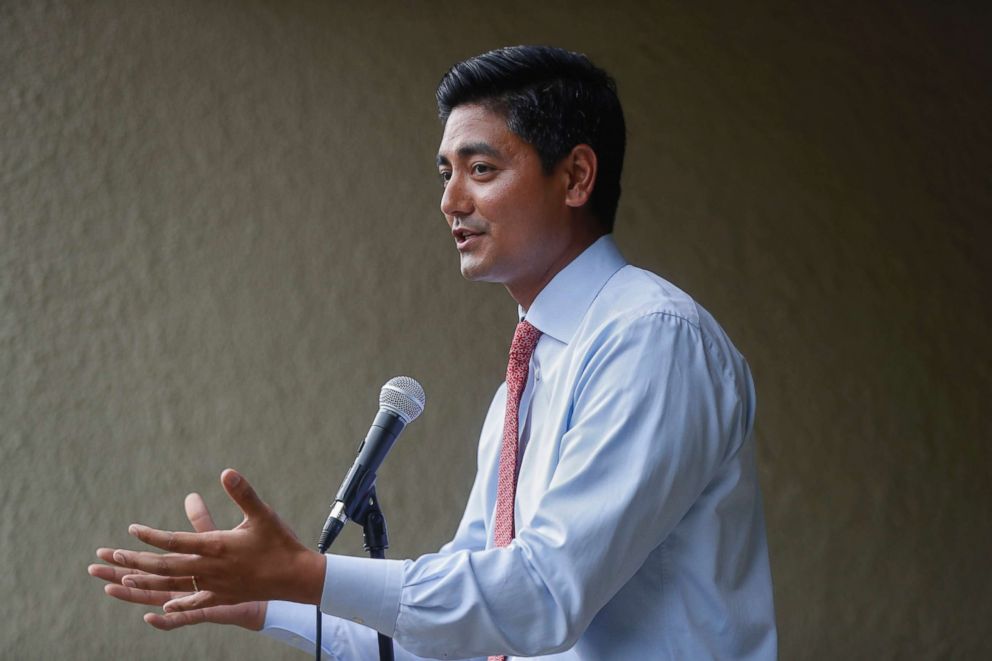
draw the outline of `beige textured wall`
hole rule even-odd
[[[500,287],[462,282],[437,206],[433,87],[448,65],[468,55],[507,43],[549,42],[584,51],[616,74],[628,115],[630,146],[617,238],[631,259],[679,282],[720,319],[755,368],[760,400],[757,428],[783,659],[980,658],[992,654],[989,405],[992,352],[989,344],[992,72],[989,10],[956,3],[784,3],[759,10],[753,3],[532,3],[464,4],[305,2],[48,2],[0,0],[0,598],[0,658],[304,658],[241,629],[204,628],[163,635],[140,623],[140,609],[108,600],[84,571],[96,545],[125,543],[128,521],[180,527],[183,494],[200,489],[227,526],[239,520],[215,481],[224,466],[241,468],[305,539],[311,539],[388,377],[407,372],[423,381],[430,399],[425,415],[406,434],[380,475],[396,556],[430,551],[450,536],[472,475],[475,438],[512,332],[515,309]],[[349,529],[340,550],[361,553],[359,530]]]

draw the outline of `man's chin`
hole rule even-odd
[[[468,255],[462,255],[460,263],[460,270],[463,277],[467,280],[477,282],[486,282],[491,281],[490,272],[486,265]]]

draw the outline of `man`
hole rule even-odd
[[[145,615],[149,624],[166,629],[203,621],[240,624],[305,647],[313,635],[309,603],[322,605],[327,652],[339,659],[375,658],[374,629],[394,637],[399,657],[463,658],[508,655],[563,659],[770,659],[777,653],[769,567],[751,431],[755,397],[747,365],[715,321],[687,295],[655,275],[626,264],[611,238],[625,143],[623,116],[612,79],[581,55],[539,46],[495,50],[457,65],[443,78],[436,96],[444,129],[437,160],[444,189],[440,205],[455,240],[465,278],[503,283],[521,310],[507,375],[491,406],[481,433],[476,480],[455,538],[437,553],[406,561],[321,556],[303,546],[235,471],[225,471],[221,482],[246,515],[243,524],[232,531],[215,531],[201,499],[192,494],[186,507],[196,533],[170,533],[132,525],[131,534],[171,554],[101,549],[97,555],[116,566],[94,565],[90,572],[111,582],[107,593],[127,601],[164,605],[166,613]]]

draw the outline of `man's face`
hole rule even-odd
[[[521,304],[521,295],[529,301],[561,266],[557,264],[570,239],[568,210],[565,201],[568,178],[557,168],[550,175],[545,174],[537,151],[508,128],[504,118],[478,105],[465,105],[454,108],[447,120],[438,153],[438,165],[444,187],[441,209],[452,232],[460,257],[461,273],[468,279],[503,283]]]

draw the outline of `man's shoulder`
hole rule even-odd
[[[584,338],[587,344],[586,348],[608,342],[608,336],[642,334],[652,335],[661,347],[666,345],[665,338],[675,341],[685,348],[685,342],[701,345],[707,353],[718,358],[719,363],[738,362],[741,356],[724,330],[712,315],[683,290],[657,274],[631,265],[626,265],[615,273],[604,285],[589,308],[577,335],[577,339]]]
[[[605,284],[595,299],[589,311],[589,321],[596,325],[608,322],[628,322],[650,315],[669,315],[698,328],[701,321],[701,309],[693,298],[675,285],[655,273],[630,265],[626,265],[614,274]]]

